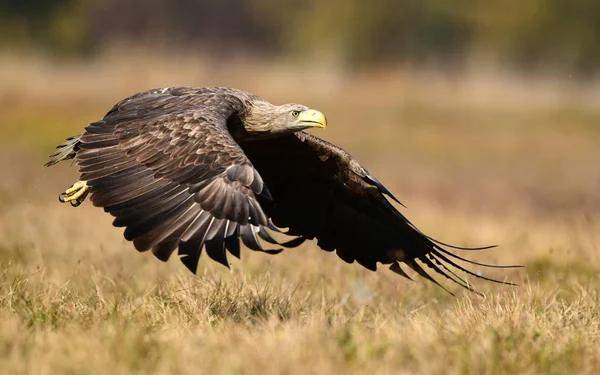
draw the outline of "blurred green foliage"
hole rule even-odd
[[[334,57],[355,66],[394,62],[416,65],[437,64],[451,69],[464,67],[475,57],[480,57],[524,71],[546,69],[567,71],[575,76],[588,77],[598,72],[600,64],[600,1],[594,0],[368,0],[254,0],[217,0],[209,1],[175,0],[41,0],[26,2],[19,0],[3,0],[0,4],[0,30],[4,44],[10,46],[37,46],[59,54],[86,54],[119,39],[160,47],[209,48],[225,56],[233,50],[257,51],[261,54],[286,54],[295,58]]]
[[[0,0],[0,40],[5,46],[10,47],[34,45],[41,46],[58,53],[72,53],[79,54],[91,49],[89,35],[89,20],[84,14],[92,2],[87,0],[39,0],[33,1],[11,0]]]

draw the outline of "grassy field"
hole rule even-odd
[[[0,82],[0,306],[0,368],[6,374],[220,374],[342,374],[538,374],[600,374],[600,106],[596,90],[558,82],[506,80],[497,76],[444,78],[428,75],[370,72],[355,77],[315,68],[308,71],[253,63],[220,66],[189,57],[174,61],[156,58],[139,70],[135,62],[109,58],[91,63],[55,63],[33,59],[1,59],[0,66],[7,77]],[[402,211],[429,235],[459,245],[500,244],[497,249],[475,254],[474,259],[487,262],[526,265],[525,269],[503,271],[474,268],[483,274],[515,281],[520,287],[495,286],[470,279],[486,296],[481,298],[445,283],[458,297],[454,298],[421,278],[412,283],[382,268],[376,273],[348,264],[310,244],[272,256],[244,250],[241,261],[233,258],[231,272],[203,256],[197,276],[191,275],[177,259],[162,264],[150,254],[139,254],[111,224],[111,218],[88,203],[77,209],[58,204],[57,195],[77,179],[76,169],[66,164],[50,169],[41,166],[54,145],[103,115],[115,101],[139,90],[179,84],[199,86],[218,84],[247,89],[276,102],[299,101],[323,111],[328,116],[329,128],[316,134],[347,148],[410,208]]]

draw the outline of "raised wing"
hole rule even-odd
[[[386,199],[385,195],[397,201],[386,188],[345,151],[321,139],[303,132],[288,137],[254,142],[243,145],[244,151],[263,178],[273,197],[272,202],[260,200],[266,213],[278,227],[289,228],[288,234],[317,239],[320,247],[327,251],[335,251],[340,258],[349,263],[356,262],[371,270],[376,270],[378,262],[391,265],[389,269],[403,276],[408,277],[399,264],[404,263],[422,276],[438,284],[424,269],[424,265],[465,288],[474,291],[467,281],[456,274],[454,268],[478,278],[501,283],[506,283],[476,274],[459,265],[458,260],[486,266],[503,268],[516,266],[491,266],[470,261],[448,251],[443,246],[457,248],[439,242],[423,234]]]
[[[239,237],[250,249],[277,252],[281,250],[263,250],[258,237],[276,244],[265,229],[272,226],[257,200],[258,196],[267,201],[272,198],[261,177],[227,130],[227,119],[244,109],[244,103],[237,97],[224,93],[193,91],[183,89],[179,91],[156,90],[136,95],[117,104],[102,120],[87,127],[77,154],[82,180],[86,181],[91,190],[91,201],[115,217],[114,225],[125,228],[125,238],[132,241],[139,251],[151,250],[160,259],[166,261],[177,247],[183,263],[194,273],[203,247],[211,258],[227,266],[226,249],[237,258],[240,252]],[[299,245],[303,238],[281,245],[288,246]]]

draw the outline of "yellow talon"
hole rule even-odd
[[[87,187],[87,182],[83,181],[78,181],[70,188],[65,191],[64,194],[69,195],[80,190],[81,189]]]
[[[73,207],[79,206],[86,198],[89,193],[89,187],[86,181],[77,181],[72,187],[68,189],[59,196],[59,201],[63,203],[70,202]]]

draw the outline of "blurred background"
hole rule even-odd
[[[182,0],[41,0],[34,2],[7,0],[0,3],[0,144],[6,179],[0,182],[0,204],[17,204],[12,195],[24,186],[40,189],[26,197],[31,203],[55,204],[55,195],[76,178],[76,169],[66,164],[50,170],[40,167],[46,157],[65,137],[80,133],[87,123],[100,119],[115,102],[138,91],[167,86],[231,86],[256,93],[274,103],[300,102],[327,113],[331,126],[317,134],[346,148],[397,194],[410,209],[409,216],[428,211],[447,219],[456,213],[501,218],[532,217],[538,220],[588,220],[598,214],[600,197],[600,2],[592,0],[475,1],[313,0],[200,1]],[[432,231],[454,238],[452,227],[431,225]],[[421,225],[430,225],[426,214]]]
[[[350,67],[364,67],[388,64],[416,67],[431,66],[446,72],[461,71],[483,61],[502,65],[524,74],[546,72],[562,73],[584,82],[596,75],[600,61],[599,26],[600,4],[592,0],[569,0],[495,1],[460,0],[451,2],[436,0],[409,1],[380,0],[368,1],[351,0],[313,1],[283,0],[226,0],[222,1],[162,0],[44,0],[33,2],[6,0],[1,4],[3,45],[10,49],[37,48],[54,57],[96,57],[115,43],[126,43],[162,51],[169,50],[204,51],[218,58],[228,59],[245,54],[265,58],[285,56],[306,61],[329,58]]]
[[[272,369],[255,373],[296,373],[314,365],[313,373],[344,372],[357,365],[355,373],[397,373],[408,364],[408,373],[582,373],[599,374],[598,306],[600,285],[600,6],[599,0],[252,0],[2,0],[0,4],[0,328],[0,366],[12,374],[40,363],[40,373],[87,373],[92,366],[107,373],[177,373],[177,367],[197,374],[200,353],[215,352],[211,374],[249,367]],[[175,259],[164,265],[149,254],[138,254],[111,223],[113,218],[87,202],[77,209],[57,203],[57,195],[79,178],[76,167],[67,162],[52,168],[42,167],[54,147],[100,118],[119,100],[143,90],[180,85],[234,87],[252,92],[276,104],[296,102],[321,110],[328,117],[328,128],[313,133],[347,149],[409,208],[400,210],[423,231],[444,242],[469,246],[500,244],[498,249],[461,255],[485,263],[526,265],[525,269],[499,270],[469,267],[485,275],[517,282],[523,286],[510,289],[475,281],[477,289],[492,292],[491,298],[462,297],[455,299],[423,281],[411,283],[384,269],[376,273],[340,261],[335,255],[317,250],[314,242],[273,257],[249,251],[232,261],[232,272],[202,256],[196,278]],[[276,301],[293,306],[288,323],[261,328],[246,317],[264,310],[270,323],[280,310]],[[131,333],[128,351],[123,351],[122,328]],[[390,337],[383,351],[372,345],[382,337]],[[231,308],[218,309],[220,298],[231,302]],[[231,324],[233,335],[218,335]],[[469,371],[468,362],[481,364]],[[275,301],[273,307],[255,308]]]

